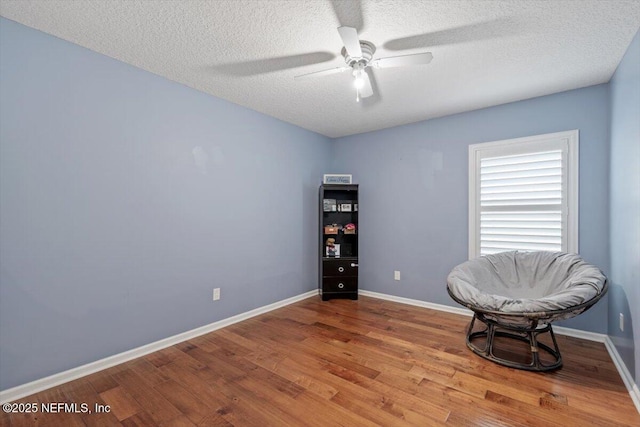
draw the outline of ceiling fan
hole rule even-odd
[[[366,70],[368,67],[381,68],[387,68],[427,64],[431,62],[433,55],[429,52],[374,59],[373,58],[376,48],[373,43],[359,39],[356,28],[341,26],[338,31],[343,42],[344,46],[341,52],[347,65],[345,66],[303,74],[293,77],[296,79],[325,76],[350,70],[354,78],[354,85],[356,89],[356,101],[359,102],[361,98],[366,98],[373,95],[373,88],[368,74]]]

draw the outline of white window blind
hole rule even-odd
[[[558,150],[545,152],[539,152],[510,156],[483,158],[480,163],[480,250],[482,255],[518,249],[535,250],[562,251],[562,152]]]
[[[577,252],[577,131],[526,138],[470,146],[470,257],[514,250],[534,251],[539,250]]]

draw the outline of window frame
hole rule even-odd
[[[579,247],[578,233],[579,221],[579,131],[577,129],[567,131],[510,139],[474,144],[469,145],[469,240],[468,255],[470,259],[480,256],[480,162],[481,158],[523,154],[546,150],[561,149],[563,153],[562,158],[563,179],[562,214],[562,250],[569,253],[578,253]]]

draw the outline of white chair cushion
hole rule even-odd
[[[447,282],[450,293],[471,308],[506,313],[526,313],[549,312],[568,309],[587,302],[599,295],[605,286],[606,278],[598,268],[586,262],[578,255],[554,252],[521,252],[515,251],[483,256],[463,263],[455,267],[448,276]]]

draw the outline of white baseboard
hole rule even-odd
[[[558,334],[597,342],[604,343],[607,350],[625,385],[637,410],[640,414],[640,391],[631,374],[628,370],[616,348],[608,335],[559,326],[553,326],[554,332]],[[474,313],[468,309],[455,307],[418,300],[364,290],[360,290],[359,294],[365,296],[396,302],[462,315],[466,316],[470,316]]]
[[[365,290],[359,290],[359,295],[371,297],[405,304],[447,312],[471,317],[473,315],[472,311],[465,308],[457,307],[434,303],[402,297]]]
[[[632,375],[627,368],[616,348],[609,336],[606,336],[604,343],[625,385],[628,390],[632,400],[640,414],[640,391]]]
[[[47,389],[88,375],[114,366],[171,346],[256,316],[285,306],[318,294],[318,290],[313,290],[308,292],[261,307],[188,331],[130,350],[59,373],[5,390],[0,391],[0,404],[13,401]]]
[[[581,339],[603,343],[604,343],[608,337],[606,334],[604,334],[587,331],[577,329],[558,326],[553,325],[553,331],[558,334]]]

